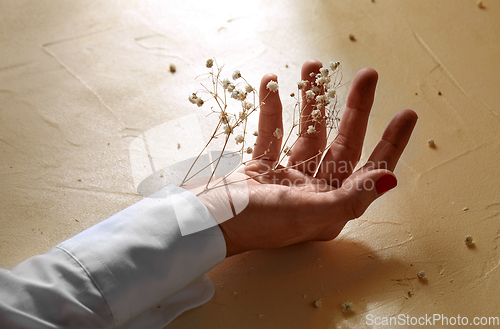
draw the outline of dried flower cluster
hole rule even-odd
[[[241,164],[245,164],[244,154],[252,154],[255,137],[258,136],[258,132],[248,133],[247,128],[248,118],[259,109],[269,95],[278,91],[280,87],[276,81],[270,81],[266,86],[268,94],[261,98],[263,103],[258,103],[259,96],[256,89],[244,78],[239,70],[235,70],[229,78],[222,77],[223,66],[219,66],[215,59],[209,58],[204,65],[210,70],[207,75],[212,86],[208,87],[202,83],[202,89],[189,95],[188,99],[191,103],[201,107],[210,102],[210,114],[218,115],[218,123],[205,148],[201,151],[200,156],[214,139],[224,138],[224,145],[218,158],[209,163],[214,166],[211,180],[223,154],[228,154],[226,148],[230,139],[234,140],[239,149],[230,153],[239,153],[241,157]],[[337,131],[340,119],[337,104],[337,90],[341,85],[340,62],[331,62],[328,67],[323,67],[316,73],[311,73],[312,82],[305,80],[297,82],[297,93],[293,92],[289,95],[296,99],[291,130],[285,134],[279,127],[274,131],[273,136],[277,140],[283,139],[280,157],[276,165],[275,170],[285,157],[292,155],[292,150],[298,138],[305,134],[313,134],[319,132],[318,124],[324,124],[327,128],[327,136],[329,137],[332,131]],[[182,184],[195,176],[200,172],[190,173],[199,156],[186,175]],[[301,122],[306,122],[308,128],[304,131],[296,132]],[[297,95],[304,92],[306,104]],[[218,184],[209,186],[207,182],[206,189],[214,187]],[[324,150],[319,150],[317,154],[321,154]],[[306,108],[311,110],[306,113]]]

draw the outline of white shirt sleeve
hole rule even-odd
[[[169,186],[135,204],[119,213],[60,244],[43,255],[33,257],[21,263],[11,271],[0,269],[0,328],[162,328],[184,311],[205,303],[213,297],[214,287],[205,273],[224,260],[226,255],[225,240],[217,224],[208,229],[185,236],[181,235],[178,222],[179,218],[190,220],[198,218],[203,222],[215,221],[207,209],[192,193],[178,187]],[[172,195],[177,200],[183,199],[183,207],[176,207],[172,202]]]

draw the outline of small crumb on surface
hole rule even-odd
[[[425,271],[421,270],[423,271],[418,272],[417,276],[420,278],[424,278],[426,275]]]
[[[477,4],[477,7],[481,9],[485,9],[486,8],[483,3],[482,1],[477,1],[476,6]]]
[[[258,318],[260,318],[264,317],[264,314],[260,314],[259,313]]]
[[[352,311],[354,306],[352,302],[344,302],[341,306],[343,312],[347,312]]]
[[[442,95],[441,91],[438,91],[438,95],[441,96]]]
[[[169,70],[171,73],[175,73],[176,71],[176,66],[174,64],[170,64],[169,69]]]
[[[350,33],[349,38],[351,41],[356,41],[356,39],[354,35],[352,33],[351,35]]]
[[[463,210],[464,211],[466,211],[470,209],[468,207],[464,207]]]
[[[315,306],[313,307],[319,308],[323,305],[322,304],[321,300],[316,300],[318,301],[315,301],[313,305]]]
[[[465,237],[465,241],[466,245],[471,245],[473,243],[473,239],[471,235],[466,235]]]
[[[181,146],[180,143],[177,143],[177,149],[180,149]]]

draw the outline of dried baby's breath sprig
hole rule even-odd
[[[249,117],[257,111],[271,93],[278,91],[280,85],[275,81],[269,81],[266,86],[267,94],[262,97],[262,102],[257,102],[259,96],[257,91],[243,76],[239,70],[235,70],[231,75],[231,79],[222,77],[222,68],[217,63],[215,59],[209,58],[204,65],[210,70],[207,75],[211,83],[210,88],[202,84],[203,90],[192,93],[188,98],[191,103],[201,107],[208,101],[215,103],[210,109],[210,114],[217,114],[218,122],[209,140],[186,174],[181,186],[209,166],[213,167],[212,172],[205,189],[219,187],[225,184],[223,178],[215,182],[211,182],[214,174],[229,143],[231,136],[235,139],[233,143],[238,149],[231,154],[239,154],[241,158],[241,164],[245,164],[244,155],[253,153],[253,148],[246,144],[257,145],[254,141],[258,135],[258,131],[253,132],[253,137],[247,135],[247,125]],[[279,166],[285,157],[292,155],[294,145],[301,136],[317,133],[317,123],[326,126],[328,139],[332,131],[337,131],[340,119],[337,104],[337,90],[341,85],[340,62],[330,62],[328,67],[321,67],[318,72],[311,72],[312,81],[302,80],[297,83],[297,92],[302,91],[308,104],[302,104],[302,97],[296,97],[295,91],[289,95],[297,100],[294,108],[291,129],[286,133],[280,128],[276,128],[272,135],[283,145],[280,151],[279,158],[274,167],[258,175],[264,175],[271,171],[280,171],[295,167],[322,154],[331,144],[327,146],[309,159],[289,166]],[[223,145],[220,155],[196,173],[191,173],[195,163],[213,140],[218,138],[223,138]],[[297,134],[293,133],[304,120],[307,124],[305,131],[301,131]],[[200,97],[200,93],[206,94],[210,97]],[[306,114],[305,110],[308,106],[310,110]],[[246,140],[250,137],[254,140]],[[255,177],[247,177],[251,179]]]
[[[279,87],[278,88],[278,83],[274,81],[269,81],[266,87],[269,90],[273,92],[276,92],[277,91]]]

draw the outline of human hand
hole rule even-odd
[[[374,200],[398,184],[393,171],[409,139],[417,120],[416,112],[405,110],[395,115],[384,132],[381,139],[365,165],[353,172],[360,158],[369,116],[373,102],[378,75],[374,69],[366,68],[359,71],[353,81],[339,128],[339,133],[321,161],[322,155],[317,152],[326,148],[326,127],[324,123],[316,126],[317,134],[301,134],[294,146],[287,167],[275,166],[279,158],[282,140],[272,135],[278,127],[282,129],[282,107],[278,92],[271,92],[265,88],[270,80],[277,81],[277,77],[271,73],[263,77],[260,88],[261,103],[257,143],[254,149],[252,161],[234,175],[246,177],[248,190],[240,193],[249,197],[248,206],[233,218],[219,224],[226,240],[227,256],[254,249],[276,248],[306,241],[327,241],[337,237],[347,222],[360,216]],[[216,213],[221,200],[228,197],[223,189],[212,189],[198,196],[212,213]],[[312,81],[311,72],[318,73],[322,65],[319,61],[310,60],[302,66],[302,80]],[[300,125],[301,132],[307,129],[309,115],[314,108],[304,100],[305,106]],[[238,198],[238,191],[230,196]]]

